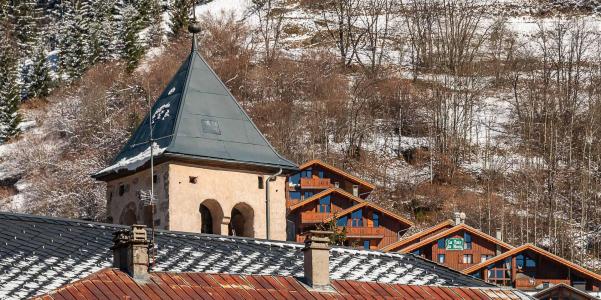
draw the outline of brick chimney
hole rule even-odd
[[[125,272],[138,281],[146,281],[148,278],[149,254],[148,256],[149,241],[147,237],[147,233],[144,225],[132,225],[131,229],[125,229],[115,232],[113,239],[114,245],[110,248],[113,252],[113,267]]]
[[[304,254],[304,278],[306,283],[313,289],[330,289],[329,270],[329,236],[333,233],[330,231],[320,231],[312,230],[307,234],[305,241],[305,246],[303,250]]]

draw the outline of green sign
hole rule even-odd
[[[462,238],[448,238],[450,239],[446,239],[445,245],[445,249],[448,250],[464,250],[464,239]]]

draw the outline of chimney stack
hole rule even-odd
[[[148,279],[149,254],[148,256],[149,241],[147,237],[147,233],[144,225],[132,225],[131,229],[125,229],[115,232],[113,239],[114,245],[110,248],[113,252],[113,267],[118,268],[122,271],[128,273],[134,280],[145,281]]]
[[[330,289],[329,272],[329,236],[334,232],[328,231],[322,231],[312,230],[307,234],[305,241],[305,246],[303,250],[304,254],[304,277],[307,284],[314,289]]]
[[[455,212],[454,215],[454,219],[455,225],[465,224],[466,214],[462,212]]]
[[[501,240],[502,242],[503,238],[502,234],[502,230],[501,228],[497,228],[495,234],[496,239]],[[496,255],[500,255],[502,252],[502,250],[500,246],[498,245],[496,245]]]

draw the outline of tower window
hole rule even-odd
[[[258,176],[258,188],[260,189],[264,189],[264,185],[263,178],[262,176]]]
[[[121,184],[119,187],[119,191],[118,192],[119,196],[123,196],[125,192],[125,185]]]
[[[197,177],[195,176],[189,176],[189,183],[194,184],[198,183],[197,182]]]
[[[202,119],[201,122],[201,124],[203,132],[212,134],[221,135],[221,133],[218,122],[214,120]]]
[[[158,175],[154,174],[153,177],[153,183],[158,183]]]

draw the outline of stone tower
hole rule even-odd
[[[286,216],[286,175],[299,170],[297,166],[276,152],[215,73],[198,52],[194,40],[191,52],[137,129],[110,166],[96,173],[93,177],[107,183],[107,207],[113,223],[129,225],[136,223],[175,231],[198,232],[285,240]],[[154,184],[155,205],[148,205],[142,200],[144,191],[150,191],[151,177]],[[150,123],[152,127],[154,178],[150,170]],[[269,185],[269,212],[267,212],[266,189]],[[266,180],[270,175],[274,179],[267,184]]]

